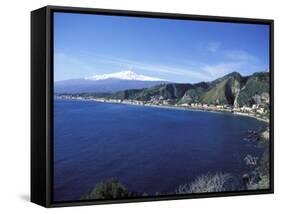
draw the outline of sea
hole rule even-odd
[[[211,175],[217,173],[230,173],[234,178],[234,187],[239,184],[241,176],[249,170],[244,159],[248,154],[257,157],[262,156],[263,148],[253,141],[247,139],[249,130],[257,130],[266,126],[266,123],[253,118],[227,113],[172,109],[143,106],[109,103],[81,100],[58,100],[54,99],[53,172],[53,201],[60,201],[79,200],[82,196],[101,182],[115,178],[130,191],[151,195],[160,194],[174,194],[179,185],[188,184],[195,180],[199,176],[207,174]]]

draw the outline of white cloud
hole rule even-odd
[[[100,60],[104,61],[103,62],[107,63],[118,64],[117,65],[126,67],[131,69],[132,70],[143,70],[153,72],[168,74],[181,75],[179,76],[188,77],[193,79],[195,78],[199,80],[205,80],[210,78],[210,76],[203,73],[196,69],[192,69],[185,67],[174,66],[162,64],[153,64],[141,62],[133,60],[123,59],[112,57],[108,57]]]
[[[207,45],[207,50],[214,53],[218,51],[220,47],[220,43],[216,42],[212,42]]]
[[[73,56],[62,52],[55,52],[54,57],[54,80],[57,81],[63,80],[67,79],[80,78],[82,73],[88,73],[95,74],[95,73],[92,66],[87,62],[87,63],[83,60],[79,58]]]
[[[80,54],[88,62],[102,63],[105,65],[116,65],[111,68],[116,67],[117,70],[123,69],[127,70],[131,70],[137,73],[148,72],[154,73],[156,77],[158,75],[155,73],[162,74],[157,77],[168,79],[172,81],[177,79],[181,82],[190,82],[209,81],[227,74],[234,71],[240,72],[240,73],[258,70],[259,64],[258,58],[251,54],[243,50],[220,50],[220,43],[209,43],[207,50],[214,52],[218,55],[218,59],[214,63],[210,62],[204,62],[204,58],[200,61],[189,61],[189,59],[181,59],[171,60],[171,62],[165,61],[162,63],[152,63],[141,61],[99,54],[95,54],[87,52]],[[71,62],[89,73],[93,73],[92,68],[89,63],[84,63],[84,60],[78,59],[59,53],[56,56],[63,57],[67,57]],[[112,70],[103,72],[117,72]],[[98,74],[103,71],[99,70]],[[174,75],[174,78],[170,77]]]
[[[83,61],[77,58],[61,52],[58,52],[57,54],[56,52],[54,58],[56,62],[58,62],[62,61],[64,63],[68,63],[68,65],[74,65],[84,70],[88,71],[88,72],[93,70],[91,66],[87,63],[86,63]]]
[[[221,57],[221,62],[218,62],[213,64],[209,63],[203,66],[202,67],[202,71],[204,71],[210,74],[213,78],[217,78],[227,74],[234,71],[237,71],[241,73],[246,68],[247,72],[248,72],[254,68],[256,69],[258,68],[260,63],[257,57],[244,50],[221,50],[223,51],[218,51],[218,55],[219,53]],[[213,51],[217,50],[215,44],[213,47]],[[208,47],[208,51],[209,49],[211,47]]]
[[[211,76],[216,78],[227,74],[234,71],[238,71],[241,66],[241,63],[239,62],[223,62],[225,63],[220,63],[212,65],[207,65],[203,66],[202,70],[209,73]]]
[[[231,50],[229,51],[225,51],[224,54],[227,59],[236,61],[240,61],[244,63],[257,63],[258,61],[257,57],[243,50]]]

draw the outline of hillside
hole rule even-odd
[[[194,86],[190,84],[177,84],[171,83],[173,84],[160,84],[160,85],[149,88],[141,89],[136,90],[136,89],[131,90],[127,90],[115,93],[115,94],[110,95],[110,98],[115,99],[119,99],[123,100],[125,99],[132,100],[147,101],[152,99],[165,100],[172,100],[176,101],[183,97],[184,93],[189,89],[193,88]]]
[[[235,107],[248,106],[255,104],[263,104],[269,101],[269,72],[263,72],[255,73],[252,75],[244,77],[237,72],[233,72],[211,82],[203,82],[195,84],[176,84],[178,83],[161,84],[153,87],[142,89],[131,89],[117,92],[107,96],[107,98],[113,99],[146,101],[157,100],[164,100],[174,104],[185,104],[195,103],[221,105],[230,105]]]
[[[254,104],[259,104],[268,103],[269,101],[269,91],[270,87],[269,84],[270,80],[268,72],[261,72],[259,73],[255,73],[252,75],[248,77],[246,82],[241,89],[237,98],[235,105],[240,106],[247,105],[245,106],[250,106]]]

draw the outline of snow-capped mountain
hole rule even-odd
[[[129,70],[128,71],[124,71],[113,73],[108,74],[96,75],[89,77],[88,77],[84,79],[91,80],[103,80],[112,78],[115,79],[128,80],[145,81],[165,81],[167,80],[151,77],[143,75],[137,74]]]
[[[55,93],[111,93],[124,90],[131,89],[139,89],[151,87],[168,82],[168,81],[161,79],[142,75],[135,73],[131,71],[121,71],[123,72],[109,73],[111,74],[96,75],[91,77],[78,79],[72,79],[60,81],[55,82],[54,85]]]

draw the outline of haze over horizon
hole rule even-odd
[[[95,75],[88,77],[73,79],[59,80],[54,82],[61,82],[71,80],[80,80],[78,79],[85,80],[92,80],[96,81],[101,80],[112,79],[129,80],[148,81],[154,81],[158,82],[162,81],[164,82],[183,83],[191,83],[189,82],[175,82],[168,80],[164,79],[160,79],[156,77],[142,75],[134,72],[135,71],[126,70],[128,71],[122,71],[118,72]],[[214,79],[210,79],[209,81],[199,81],[202,82],[210,82],[227,75],[234,73],[240,73],[236,71],[232,71]],[[269,70],[264,70],[266,71],[257,71],[260,72],[269,72]],[[252,72],[254,73],[248,74],[250,75],[257,72]],[[195,83],[200,83],[198,82],[192,82]],[[242,76],[246,76],[244,75],[242,75]]]
[[[269,26],[265,25],[232,23],[226,23],[199,21],[156,19],[95,15],[59,13],[57,11],[54,15],[54,81],[83,78],[114,73],[128,70],[140,75],[176,82],[185,82],[194,83],[204,81],[210,81],[235,71],[244,76],[250,75],[255,72],[269,70]]]

